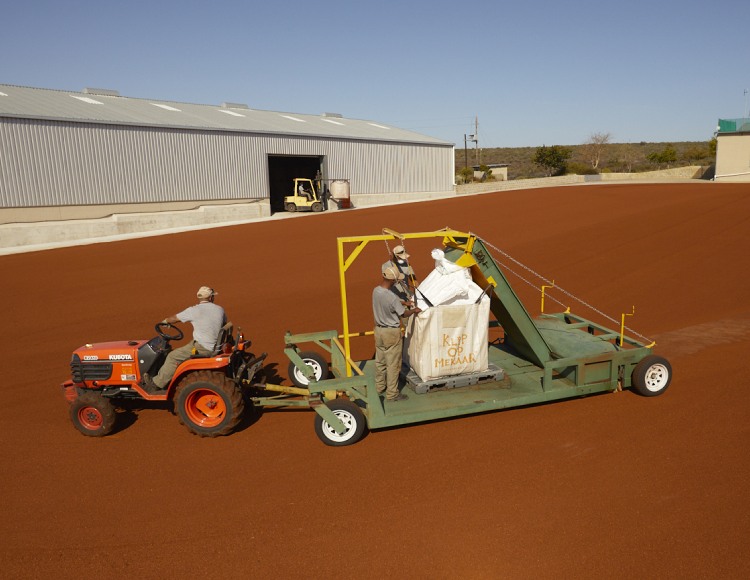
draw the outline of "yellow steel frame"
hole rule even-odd
[[[384,227],[382,234],[377,235],[338,237],[337,241],[343,332],[342,336],[346,365],[346,375],[351,378],[354,366],[351,358],[350,337],[372,334],[372,332],[359,332],[351,333],[349,323],[346,283],[346,273],[369,243],[379,241],[433,238],[443,238],[443,244],[463,248],[466,253],[470,253],[474,238],[473,234],[462,232],[447,227],[443,229],[431,232],[401,233]],[[345,244],[357,244],[348,254]],[[460,243],[454,238],[469,238],[466,243]]]

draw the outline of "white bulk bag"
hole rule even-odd
[[[442,250],[432,250],[432,256],[435,260],[435,268],[419,285],[416,293],[417,305],[424,311],[409,318],[406,335],[405,361],[423,381],[450,375],[486,371],[488,367],[488,330],[490,299],[478,285],[474,283],[468,270],[446,259]]]
[[[490,301],[489,296],[483,295],[479,303],[443,305],[432,307],[410,318],[407,326],[405,356],[406,362],[423,381],[451,375],[475,372],[482,372],[488,370],[488,328]]]
[[[473,304],[483,291],[474,283],[467,268],[459,266],[445,258],[442,250],[434,249],[431,254],[435,261],[435,268],[419,285],[416,293],[417,301],[417,306],[424,310],[430,305],[436,306],[447,304]]]

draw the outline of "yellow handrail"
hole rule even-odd
[[[627,316],[633,316],[635,313],[635,306],[633,306],[632,309],[632,313],[623,313],[621,317],[621,330],[620,335],[619,344],[621,347],[624,343],[625,318]]]
[[[454,238],[468,238],[469,249],[473,238],[473,234],[462,232],[446,227],[438,231],[409,233],[402,234],[387,228],[383,228],[382,232],[389,232],[376,235],[337,237],[337,250],[339,266],[339,275],[343,331],[343,351],[347,362],[346,367],[346,376],[352,376],[351,371],[352,367],[351,358],[350,337],[355,335],[350,332],[349,325],[348,307],[346,285],[346,272],[356,260],[369,242],[398,239],[402,240],[411,239],[436,238],[441,237],[447,243],[449,239],[455,243]],[[344,245],[350,243],[358,244],[347,256]]]
[[[544,311],[545,289],[550,288],[554,288],[555,286],[555,282],[553,278],[552,283],[552,285],[542,285],[541,288],[541,301],[540,312],[544,314]]]

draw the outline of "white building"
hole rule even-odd
[[[717,134],[717,141],[715,181],[731,181],[750,182],[750,118],[742,118],[738,119],[720,119]]]

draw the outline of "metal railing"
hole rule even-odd
[[[733,119],[719,119],[717,133],[721,134],[726,133],[746,132],[750,132],[750,118],[737,118]]]

